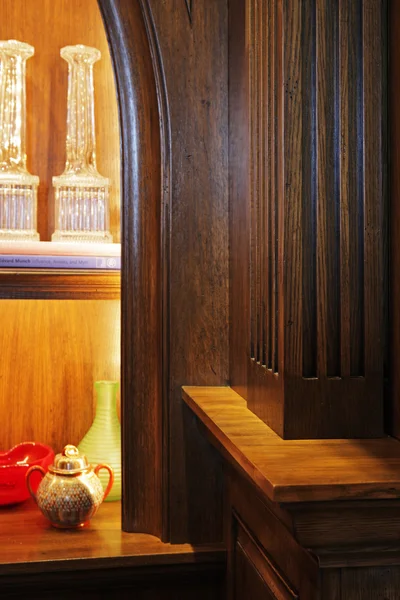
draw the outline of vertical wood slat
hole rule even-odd
[[[247,398],[248,368],[248,356],[254,356],[249,342],[251,338],[250,329],[250,246],[249,241],[250,219],[249,178],[250,135],[249,118],[250,81],[249,70],[249,4],[240,0],[230,0],[229,9],[229,201],[230,288],[236,292],[230,295],[230,311],[229,346],[230,378],[231,386],[243,397]]]
[[[282,0],[278,0],[276,4],[276,42],[275,46],[276,54],[275,76],[276,80],[276,143],[275,147],[276,153],[276,215],[275,219],[277,236],[275,261],[276,267],[276,291],[275,295],[276,301],[276,370],[283,374],[284,370],[284,348],[285,330],[284,295],[285,278],[283,258],[284,254],[284,233],[283,229],[284,219],[284,201],[283,203],[285,185],[284,174],[284,53],[284,9]]]
[[[270,259],[269,279],[270,283],[269,310],[270,315],[269,322],[269,330],[270,360],[268,366],[273,372],[278,373],[277,354],[277,301],[277,240],[278,234],[276,225],[277,217],[277,204],[278,200],[276,184],[277,170],[277,156],[276,152],[277,136],[276,101],[277,88],[276,51],[277,40],[276,27],[276,17],[277,3],[273,1],[269,1],[269,20],[268,38],[270,45],[270,56],[269,61],[270,79],[269,83],[270,95],[270,122],[269,126],[270,152],[271,158],[269,162],[269,175],[271,183],[269,198],[269,211],[270,219],[268,252]]]
[[[251,215],[249,232],[250,268],[250,278],[249,293],[251,309],[250,324],[250,354],[247,366],[247,379],[252,391],[249,395],[249,402],[266,386],[274,407],[268,411],[276,426],[281,427],[279,414],[282,390],[282,381],[280,375],[283,341],[281,322],[283,311],[281,296],[278,292],[282,284],[282,259],[283,237],[280,233],[280,225],[283,219],[282,204],[282,175],[283,163],[282,156],[278,159],[283,147],[282,136],[282,122],[283,114],[282,103],[283,85],[282,32],[282,0],[247,0],[247,36],[246,43],[249,74],[248,131],[250,145],[248,179],[248,196],[247,200]],[[234,248],[237,242],[232,238]]]
[[[261,0],[254,0],[254,41],[255,45],[254,54],[255,59],[254,62],[255,75],[253,80],[254,90],[254,122],[253,137],[255,144],[254,158],[255,160],[255,172],[253,184],[254,188],[255,208],[255,274],[256,280],[255,284],[256,316],[256,359],[259,363],[261,358],[260,337],[262,318],[261,274],[262,267],[261,260],[262,245],[261,240],[261,211],[262,203],[260,169],[260,163],[262,159],[262,137],[260,127],[261,104],[260,99],[260,91],[262,87],[262,78],[260,66],[260,43],[259,16]]]
[[[271,149],[271,136],[270,134],[272,122],[271,103],[271,52],[270,19],[271,1],[267,0],[264,18],[262,23],[265,53],[264,73],[265,79],[265,98],[266,104],[265,109],[266,115],[265,126],[263,132],[263,136],[266,141],[264,165],[264,176],[266,184],[265,191],[265,214],[264,218],[265,226],[265,236],[264,240],[265,256],[265,305],[266,309],[265,314],[265,331],[266,335],[265,346],[265,360],[263,364],[270,368],[271,360],[271,334],[270,330],[271,314],[271,306],[270,299],[272,286],[271,285],[270,247],[271,241],[270,216],[272,207],[271,202],[271,188],[272,184],[271,171],[272,154]]]
[[[317,0],[316,41],[317,71],[317,107],[318,155],[317,160],[318,170],[317,248],[318,327],[318,376],[340,376],[340,337],[339,314],[340,307],[339,254],[339,234],[338,211],[339,206],[338,181],[338,158],[337,59],[338,0]]]
[[[356,167],[352,172],[354,179],[354,201],[350,204],[349,221],[349,228],[352,233],[350,244],[350,376],[364,376],[365,372],[364,357],[364,349],[365,345],[364,332],[365,305],[364,294],[364,166],[364,147],[363,143],[364,137],[363,114],[363,72],[362,68],[363,52],[363,21],[362,16],[363,0],[359,0],[358,6],[353,5],[353,34],[356,38],[356,55],[353,60],[353,72],[349,72],[349,77],[353,82],[355,77],[357,84],[353,86],[355,97],[353,101],[354,108],[349,119],[353,117],[355,126],[353,130],[354,143],[351,149],[354,153],[354,159],[356,163]]]
[[[382,41],[382,16],[385,3],[378,3],[374,0],[363,0],[362,20],[363,24],[363,68],[364,144],[364,232],[364,244],[365,260],[364,264],[365,290],[369,290],[365,297],[365,371],[376,373],[383,376],[383,335],[381,319],[376,317],[382,314],[383,305],[382,300],[383,281],[382,260],[382,204],[381,200],[383,191],[382,162],[375,157],[382,155],[383,150],[382,129],[383,102],[382,89],[382,81],[384,67],[381,49]]]
[[[247,25],[249,40],[248,47],[249,73],[249,138],[250,142],[249,161],[249,193],[250,215],[250,319],[250,357],[256,359],[257,353],[256,346],[257,342],[256,335],[257,312],[256,303],[256,250],[254,233],[256,224],[254,184],[255,174],[255,141],[253,135],[255,127],[254,105],[252,98],[254,91],[256,73],[255,68],[255,45],[249,41],[255,39],[255,25],[254,4],[253,0],[247,2]]]
[[[276,373],[278,369],[278,243],[277,227],[278,213],[276,148],[277,144],[277,125],[276,110],[278,87],[276,83],[278,74],[277,63],[275,58],[277,39],[275,28],[277,4],[274,0],[249,0],[247,6],[249,28],[248,46],[249,58],[249,136],[251,141],[249,183],[251,214],[250,272],[251,276],[251,334],[250,347],[251,357],[271,371]]]
[[[302,252],[303,241],[302,220],[302,192],[304,176],[304,168],[302,150],[303,128],[303,103],[304,83],[302,79],[302,7],[298,0],[286,0],[283,4],[283,33],[284,55],[283,69],[284,77],[284,150],[283,162],[284,176],[284,186],[282,202],[284,202],[283,228],[284,242],[284,296],[283,300],[284,310],[284,338],[285,374],[290,378],[302,373],[302,339],[303,331],[302,312],[303,308],[302,287],[303,275]]]
[[[317,138],[316,131],[316,42],[314,33],[316,26],[316,0],[310,0],[309,10],[307,14],[303,11],[302,19],[303,39],[303,52],[310,57],[308,61],[303,61],[301,77],[304,84],[303,90],[304,106],[302,118],[303,125],[302,146],[303,165],[302,194],[304,198],[309,198],[309,202],[304,202],[302,206],[302,220],[303,242],[302,267],[303,271],[302,290],[303,301],[302,306],[303,333],[302,340],[302,373],[304,377],[316,378],[317,372],[317,305],[316,268],[316,227],[317,209],[316,202],[317,198],[316,179]]]
[[[350,82],[356,81],[355,91],[355,98],[353,102],[355,107],[353,111],[356,127],[354,133],[355,138],[354,145],[354,155],[356,159],[356,168],[352,170],[355,180],[354,201],[351,206],[349,228],[352,233],[350,265],[351,265],[350,280],[351,284],[350,309],[351,336],[350,341],[350,376],[365,376],[364,356],[365,338],[364,322],[365,317],[364,270],[364,183],[363,175],[365,166],[364,161],[363,88],[363,74],[362,70],[363,50],[363,21],[362,16],[363,0],[359,0],[357,8],[353,4],[353,35],[356,40],[356,55],[354,61],[354,71],[349,73]]]
[[[265,56],[265,38],[264,34],[265,12],[265,2],[258,1],[257,27],[258,35],[258,48],[259,62],[258,66],[259,78],[258,102],[259,110],[258,132],[259,140],[258,172],[259,206],[259,231],[260,275],[260,311],[259,334],[259,360],[260,364],[264,365],[266,360],[266,319],[267,301],[266,286],[268,283],[268,279],[266,267],[266,253],[265,240],[267,232],[265,226],[265,217],[267,213],[266,198],[267,183],[264,174],[264,168],[267,143],[265,133],[266,127],[265,116],[267,111],[265,89],[266,76],[265,69],[266,65]]]
[[[387,416],[388,426],[388,432],[400,440],[400,312],[398,308],[400,304],[400,279],[398,275],[400,268],[400,237],[398,233],[400,229],[400,113],[399,106],[400,84],[400,55],[398,51],[398,41],[400,37],[400,4],[392,1],[389,5],[389,19],[391,32],[389,42],[389,53],[390,57],[389,70],[389,96],[390,150],[391,162],[390,177],[391,203],[390,220],[390,320],[390,405]]]
[[[362,0],[357,0],[351,3],[341,0],[340,5],[340,21],[341,25],[339,33],[340,61],[340,88],[341,92],[340,115],[341,140],[340,147],[340,164],[341,234],[341,294],[342,376],[363,376],[364,329],[363,256],[363,195],[362,191],[363,153],[362,141],[363,137],[362,118],[362,74],[359,68],[362,58]]]
[[[350,208],[352,204],[350,198],[355,191],[354,186],[354,171],[349,170],[350,160],[354,160],[354,148],[350,145],[353,140],[349,131],[350,123],[354,123],[354,116],[350,102],[350,89],[349,72],[356,74],[352,68],[352,47],[349,43],[349,36],[350,28],[353,24],[350,14],[352,9],[347,2],[339,2],[339,20],[343,25],[339,29],[339,56],[340,100],[340,227],[341,277],[342,300],[341,305],[341,376],[350,376],[350,270],[349,263],[350,259],[349,220]]]

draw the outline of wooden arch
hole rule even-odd
[[[163,462],[162,415],[163,395],[162,266],[161,235],[161,190],[162,162],[161,139],[156,77],[149,38],[149,14],[145,0],[98,0],[108,39],[114,67],[118,99],[121,135],[122,200],[121,217],[122,221],[121,240],[122,247],[121,298],[122,331],[121,356],[122,474],[123,478],[122,509],[122,529],[129,532],[143,532],[163,537]]]

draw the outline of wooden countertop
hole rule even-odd
[[[284,503],[354,499],[383,499],[400,497],[400,442],[392,438],[361,440],[283,440],[247,408],[245,401],[229,387],[183,387],[183,399],[204,425],[209,439],[227,460],[243,471],[269,499],[275,502]]]
[[[110,569],[118,567],[136,567],[224,562],[226,556],[222,546],[204,546],[194,547],[189,544],[174,545],[163,543],[151,535],[125,533],[121,531],[121,506],[119,502],[104,503],[87,528],[75,530],[61,530],[53,528],[43,516],[32,500],[12,507],[0,507],[0,576],[33,573],[46,573],[60,571],[81,571],[87,569]]]

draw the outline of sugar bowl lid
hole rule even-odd
[[[49,471],[53,473],[67,475],[73,475],[87,470],[90,466],[87,461],[86,456],[80,453],[78,449],[72,445],[66,445],[64,448],[62,453],[56,455],[53,466],[49,466]]]

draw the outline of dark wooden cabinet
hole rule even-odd
[[[184,399],[197,418],[200,429],[221,455],[224,462],[225,502],[225,538],[228,554],[228,587],[230,600],[246,600],[246,585],[256,595],[266,593],[266,598],[310,600],[394,600],[400,598],[400,551],[398,541],[398,525],[400,521],[400,443],[390,438],[363,440],[283,440],[247,408],[245,401],[230,388],[186,387],[183,392]]]

